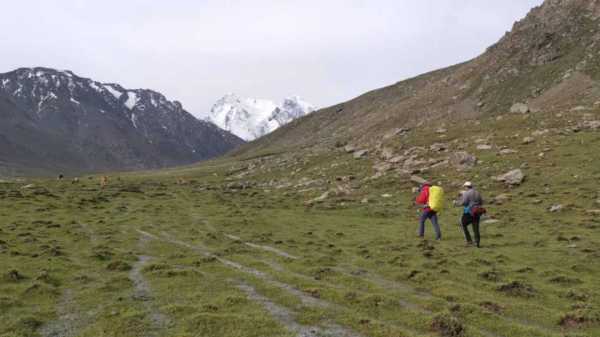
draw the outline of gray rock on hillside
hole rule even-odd
[[[517,169],[510,171],[500,176],[493,178],[497,181],[501,181],[510,186],[517,186],[522,184],[525,178],[525,176],[521,169]]]
[[[517,103],[513,104],[510,110],[511,113],[518,114],[526,114],[530,112],[530,109],[528,105],[523,103]]]
[[[449,163],[456,168],[460,170],[464,170],[469,169],[473,167],[477,164],[477,158],[474,156],[464,151],[460,151],[451,154],[449,158]]]
[[[354,158],[357,159],[361,159],[367,157],[367,156],[369,153],[369,151],[367,150],[361,150],[354,152]]]

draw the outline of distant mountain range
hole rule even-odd
[[[210,115],[205,119],[211,122],[245,140],[250,141],[263,136],[296,119],[314,111],[315,107],[296,96],[287,98],[279,105],[272,101],[263,99],[241,98],[234,94],[229,93],[215,103],[211,110]]]
[[[10,174],[56,172],[77,172],[158,168],[191,163],[221,155],[241,144],[243,140],[207,121],[199,120],[186,111],[179,102],[169,100],[159,93],[151,90],[141,89],[132,90],[113,83],[102,83],[78,76],[71,72],[45,68],[23,68],[0,75],[0,174]]]

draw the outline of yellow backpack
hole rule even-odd
[[[429,190],[429,195],[428,206],[434,211],[438,213],[442,211],[444,207],[444,191],[442,187],[438,186],[431,186]]]

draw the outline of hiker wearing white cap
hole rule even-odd
[[[463,207],[463,214],[461,219],[461,223],[464,235],[468,245],[474,245],[469,231],[468,226],[472,225],[474,234],[475,244],[479,249],[480,245],[480,234],[479,227],[481,215],[487,211],[483,207],[483,200],[481,195],[474,187],[472,182],[466,181],[463,186],[467,189],[462,194],[458,203]]]

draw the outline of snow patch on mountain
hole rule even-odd
[[[139,100],[138,94],[132,91],[128,91],[127,94],[128,97],[125,103],[126,107],[130,110],[132,110],[138,102]]]
[[[315,107],[296,96],[284,99],[283,103],[279,105],[272,101],[267,99],[241,98],[231,93],[226,95],[214,104],[209,115],[205,119],[230,132],[245,140],[249,141],[261,137],[294,120],[314,111]]]
[[[103,87],[107,90],[118,100],[122,95],[122,93],[121,92],[116,90],[113,86],[109,85],[104,85]]]

